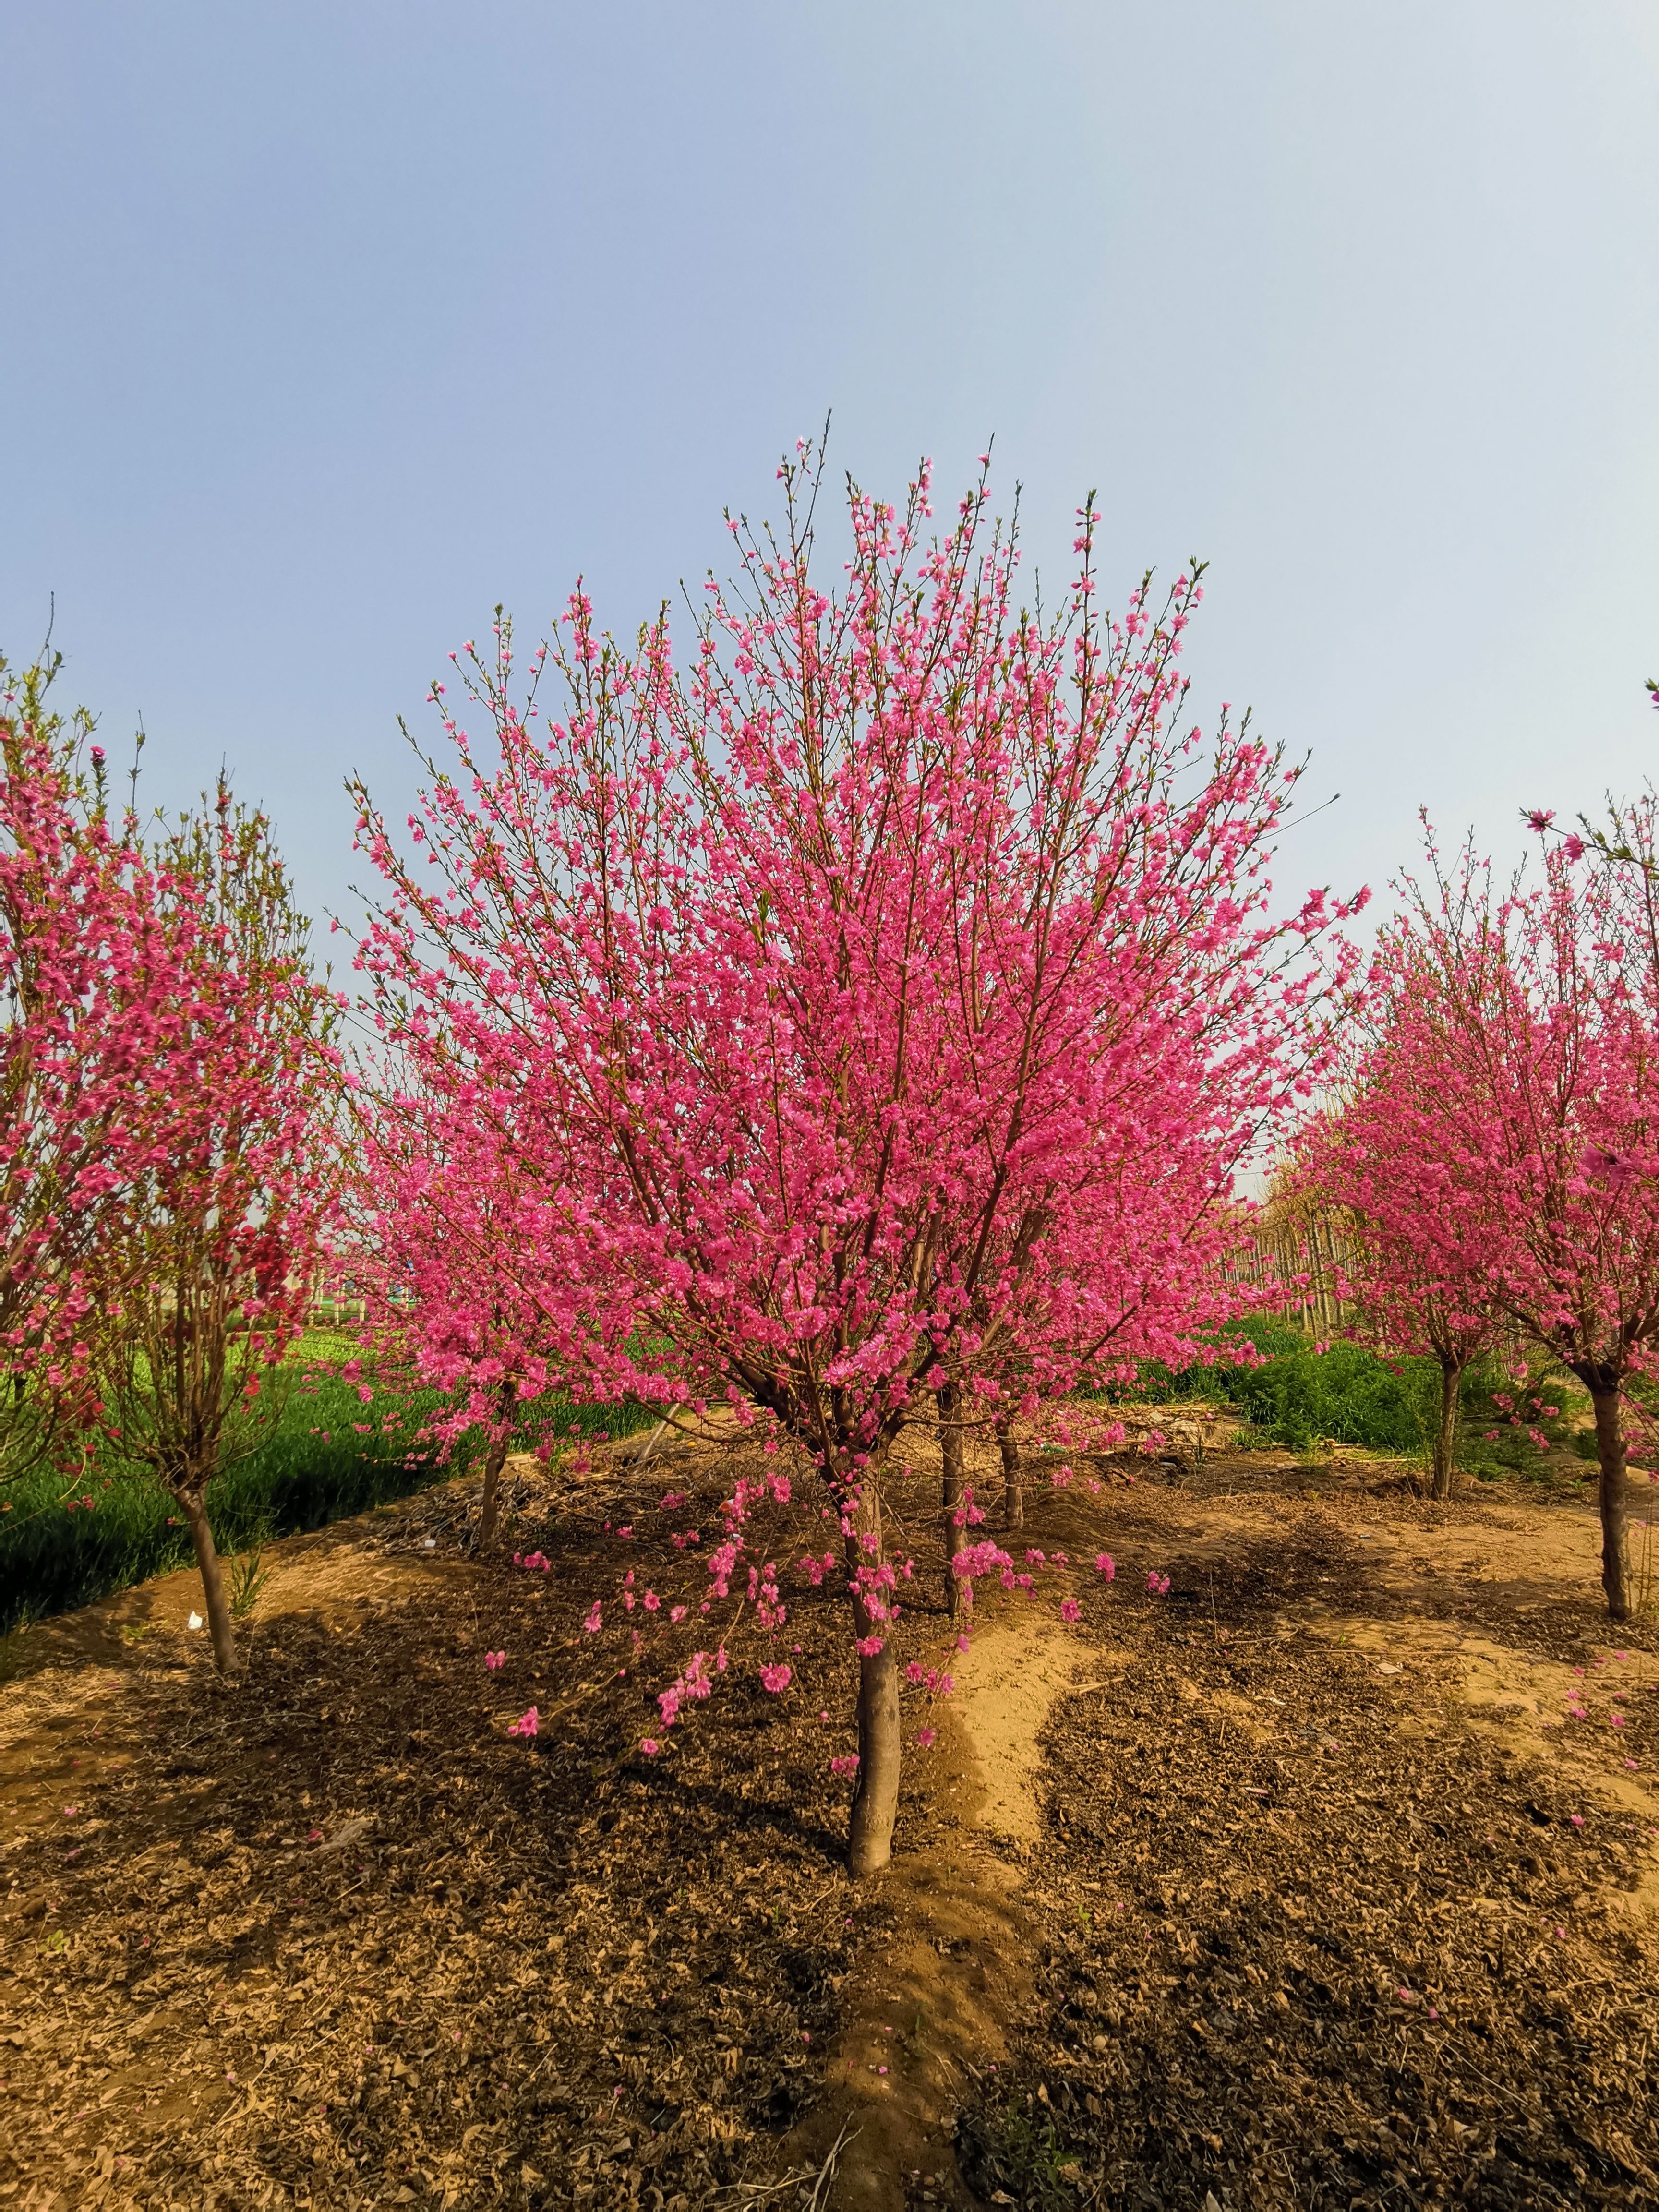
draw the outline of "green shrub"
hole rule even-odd
[[[1285,1322],[1260,1316],[1230,1332],[1229,1344],[1249,1343],[1262,1358],[1258,1364],[1223,1358],[1175,1373],[1152,1364],[1145,1370],[1137,1390],[1157,1401],[1196,1398],[1221,1399],[1239,1407],[1248,1425],[1241,1444],[1269,1443],[1301,1452],[1334,1443],[1426,1460],[1439,1418],[1442,1373],[1437,1359],[1413,1355],[1390,1357],[1340,1339],[1318,1350],[1310,1338]],[[1477,1474],[1540,1473],[1542,1456],[1495,1398],[1502,1393],[1519,1403],[1535,1394],[1562,1408],[1557,1418],[1531,1422],[1551,1441],[1582,1449],[1568,1417],[1582,1395],[1574,1382],[1558,1369],[1517,1383],[1489,1359],[1471,1364],[1460,1384],[1458,1464]]]

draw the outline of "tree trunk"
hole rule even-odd
[[[1003,1474],[1003,1506],[1002,1524],[1005,1529],[1020,1528],[1024,1524],[1023,1489],[1020,1474],[1018,1451],[1010,1435],[1010,1420],[1006,1418],[998,1422],[996,1431]]]
[[[216,1666],[221,1675],[230,1675],[238,1668],[233,1623],[223,1585],[221,1563],[216,1549],[203,1500],[180,1496],[177,1499],[184,1513],[192,1539],[203,1583],[204,1605]]]
[[[948,1614],[954,1620],[959,1616],[963,1605],[963,1587],[954,1571],[955,1557],[966,1547],[966,1530],[957,1522],[963,1495],[963,1437],[961,1418],[961,1395],[956,1384],[948,1382],[935,1393],[943,1468],[941,1503],[942,1529],[945,1562],[945,1598]]]
[[[1594,1408],[1600,1470],[1599,1500],[1602,1539],[1602,1580],[1610,1619],[1617,1623],[1627,1619],[1626,1546],[1628,1505],[1626,1480],[1626,1446],[1623,1437],[1618,1386],[1613,1379],[1599,1374],[1589,1385]]]
[[[509,1381],[501,1386],[498,1408],[497,1432],[491,1437],[484,1466],[478,1537],[479,1547],[492,1541],[496,1533],[499,1502],[499,1483],[510,1442],[508,1419],[516,1397],[516,1386]]]
[[[1431,1496],[1436,1500],[1445,1501],[1451,1496],[1453,1463],[1459,1413],[1459,1398],[1462,1363],[1455,1363],[1442,1353],[1443,1382],[1439,1420],[1434,1449]]]
[[[496,1533],[499,1500],[499,1482],[507,1450],[508,1438],[504,1432],[491,1441],[484,1464],[477,1542],[480,1547],[491,1543]]]
[[[848,1870],[859,1880],[884,1869],[890,1861],[900,1783],[901,1753],[898,1668],[892,1644],[890,1621],[872,1619],[861,1590],[855,1588],[851,1600],[855,1637],[861,1643],[879,1637],[880,1650],[871,1655],[860,1653],[858,1707],[860,1771],[849,1818]],[[848,1583],[855,1583],[858,1567],[879,1565],[882,1560],[880,1503],[872,1470],[853,1517],[855,1534],[846,1540]],[[866,1549],[861,1539],[873,1534],[876,1548]]]

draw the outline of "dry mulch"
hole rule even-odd
[[[878,1891],[855,1891],[841,1863],[848,1785],[828,1775],[829,1753],[850,1747],[852,1668],[843,1611],[829,1591],[793,1590],[785,1647],[811,1695],[768,1697],[748,1664],[678,1724],[669,1755],[647,1760],[632,1748],[653,1716],[640,1687],[582,1668],[597,1649],[579,1628],[587,1595],[612,1588],[619,1551],[604,1495],[552,1510],[520,1488],[515,1547],[558,1553],[564,1576],[462,1559],[456,1493],[437,1492],[376,1522],[376,1551],[406,1569],[404,1594],[287,1617],[256,1632],[242,1681],[223,1691],[206,1674],[200,1640],[155,1630],[93,1700],[11,1762],[3,2008],[10,2022],[0,2201],[121,2205],[708,2203],[771,2158],[816,2086],[815,2051],[835,2023],[837,1987],[891,1916]],[[687,1510],[641,1512],[626,1559],[645,1580],[707,1582],[669,1540],[722,1494],[715,1473]],[[925,1790],[912,1793],[900,1841],[916,1849],[929,1833]],[[543,1723],[533,1747],[507,1737],[505,1723],[537,1701]],[[483,1670],[485,1649],[508,1651],[500,1675]]]
[[[609,1472],[578,1495],[521,1479],[508,1547],[556,1559],[547,1577],[469,1553],[469,1489],[456,1484],[319,1541],[343,1567],[310,1603],[257,1625],[243,1680],[221,1690],[196,1638],[159,1626],[131,1645],[112,1632],[5,1693],[35,1723],[0,1753],[6,1864],[0,2204],[270,2207],[805,2204],[843,2111],[821,2055],[844,2045],[916,1926],[904,1884],[965,1847],[941,1756],[911,1759],[895,1880],[854,1888],[841,1864],[848,1792],[827,1758],[851,1748],[852,1666],[842,1601],[786,1575],[790,1693],[767,1696],[747,1659],[651,1760],[634,1748],[653,1712],[624,1646],[581,1632],[585,1605],[628,1565],[666,1595],[700,1595],[707,1571],[672,1534],[714,1530],[733,1462],[714,1454]],[[1612,1813],[1468,1725],[1449,1676],[1389,1677],[1301,1616],[1308,1601],[1387,1618],[1391,1599],[1356,1537],[1369,1517],[1416,1510],[1332,1486],[1282,1500],[1282,1528],[1223,1562],[1182,1555],[1190,1492],[1141,1483],[1104,1501],[1034,1489],[1026,1540],[1079,1552],[1103,1511],[1124,1568],[1114,1593],[1090,1590],[1082,1633],[1134,1653],[1122,1690],[1066,1699],[1050,1727],[1045,1844],[1023,1871],[1036,1995],[996,2069],[958,2053],[956,2152],[893,2178],[909,2203],[1219,2206],[1649,2204],[1659,2197],[1650,2063],[1655,1962],[1600,1891],[1636,1880],[1647,1847]],[[1492,1626],[1551,1656],[1596,1635],[1589,1599]],[[945,1624],[918,1592],[902,1650],[937,1660]],[[1659,1751],[1659,1698],[1632,1709],[1629,1744],[1645,1768]],[[1175,1577],[1162,1605],[1133,1588],[1140,1555]],[[939,1943],[941,1986],[976,1948],[963,1935]],[[911,1532],[920,1563],[933,1559],[919,1478]],[[543,1717],[533,1747],[504,1731],[532,1701]]]
[[[958,2124],[963,2176],[981,2196],[1030,2205],[1232,2206],[1649,2206],[1659,2201],[1659,2102],[1650,2091],[1659,1970],[1650,1926],[1609,1906],[1607,1891],[1634,1891],[1653,1865],[1650,1831],[1468,1723],[1449,1667],[1389,1667],[1312,1627],[1285,1627],[1279,1607],[1313,1589],[1334,1609],[1377,1610],[1371,1567],[1327,1506],[1288,1520],[1283,1538],[1222,1567],[1175,1572],[1174,1603],[1141,1607],[1133,1688],[1066,1700],[1048,1730],[1048,1837],[1027,1903],[1043,1927],[1038,2007],[1012,2065]],[[1650,1770],[1659,1748],[1659,1700],[1650,1664],[1619,1747]],[[1589,1602],[1524,1626],[1546,1653],[1570,1633],[1575,1652],[1595,1617]],[[1619,1631],[1632,1650],[1654,1650],[1651,1627]],[[1133,1512],[1146,1534],[1159,1525],[1143,1499]]]

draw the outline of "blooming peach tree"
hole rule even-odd
[[[355,1264],[369,1295],[367,1334],[380,1372],[403,1370],[412,1384],[442,1390],[448,1407],[428,1422],[422,1434],[446,1455],[471,1432],[483,1441],[483,1484],[477,1541],[488,1545],[496,1534],[501,1474],[521,1408],[540,1397],[568,1362],[549,1358],[546,1314],[554,1299],[532,1269],[538,1245],[537,1189],[488,1114],[481,1120],[469,1070],[451,1070],[439,1053],[380,1088],[353,1077],[354,1172],[350,1214]]]
[[[1471,1362],[1492,1342],[1503,1317],[1490,1273],[1504,1224],[1491,1212],[1491,1191],[1459,1176],[1444,1157],[1439,1133],[1440,1099],[1414,1055],[1418,1033],[1401,1015],[1430,989],[1418,933],[1387,927],[1379,938],[1369,978],[1369,1006],[1381,1018],[1354,1027],[1346,1075],[1332,1106],[1300,1133],[1291,1162],[1291,1188],[1340,1215],[1342,1231],[1341,1295],[1356,1308],[1355,1328],[1394,1351],[1425,1353],[1436,1358],[1441,1370],[1440,1404],[1432,1449],[1430,1494],[1441,1501],[1450,1497],[1462,1376]]]
[[[1200,586],[1192,573],[1155,609],[1144,586],[1115,619],[1096,606],[1091,508],[1080,515],[1078,581],[1054,615],[1016,607],[1011,537],[991,520],[983,478],[933,537],[925,471],[900,510],[850,492],[848,566],[831,588],[816,543],[820,474],[805,448],[783,467],[784,519],[776,532],[733,522],[737,581],[708,587],[683,664],[660,619],[627,652],[599,632],[581,592],[519,686],[507,626],[458,658],[483,726],[470,734],[435,684],[447,743],[402,842],[358,786],[359,836],[387,887],[360,957],[377,991],[387,1052],[460,1095],[514,1176],[513,1267],[540,1311],[540,1351],[566,1388],[721,1415],[776,1450],[736,1486],[700,1604],[670,1609],[669,1632],[706,1639],[728,1602],[771,1638],[783,1621],[775,1558],[747,1550],[750,1506],[787,1509],[831,1535],[807,1571],[845,1582],[860,1682],[849,1860],[860,1875],[887,1860],[900,1775],[900,1672],[892,1642],[911,1563],[890,1553],[883,1485],[901,1429],[920,1417],[984,1420],[1158,1354],[1188,1354],[1225,1297],[1212,1261],[1234,1168],[1317,1060],[1318,989],[1301,951],[1331,915],[1318,896],[1288,924],[1268,918],[1266,860],[1296,771],[1225,715],[1207,738],[1185,722],[1177,654]],[[672,1657],[664,1726],[728,1666],[725,1640]],[[998,1546],[963,1539],[956,1577],[1014,1571]],[[781,1694],[791,1668],[775,1655],[761,1679]],[[539,705],[550,674],[563,689],[556,712]]]
[[[222,781],[212,803],[134,856],[130,878],[144,916],[137,956],[120,981],[131,1035],[122,1115],[109,1137],[112,1194],[100,1211],[90,1272],[106,1318],[102,1362],[107,1429],[123,1459],[150,1472],[180,1507],[197,1555],[216,1664],[228,1674],[236,1663],[233,1625],[209,1518],[209,1489],[220,1469],[257,1446],[273,1422],[283,1392],[283,1356],[299,1335],[326,1244],[337,1193],[335,1000],[308,969],[306,929],[262,816],[237,805]]]
[[[1449,872],[1433,859],[1426,883],[1407,884],[1408,902],[1377,976],[1377,1042],[1365,1059],[1349,1140],[1360,1152],[1376,1143],[1405,1182],[1390,1218],[1417,1204],[1428,1218],[1408,1240],[1446,1298],[1448,1315],[1472,1328],[1482,1310],[1502,1314],[1571,1370],[1589,1394],[1596,1426],[1604,1592],[1613,1620],[1628,1614],[1626,1395],[1632,1377],[1653,1371],[1659,1328],[1659,938],[1654,907],[1655,873],[1572,840],[1547,850],[1540,880],[1498,892],[1469,856]],[[1626,810],[1624,828],[1632,848],[1652,860],[1656,842],[1652,799]]]
[[[77,1469],[99,1410],[99,1309],[88,1273],[89,1257],[115,1182],[110,1147],[126,1111],[136,1028],[125,986],[138,957],[144,915],[132,888],[124,838],[106,821],[102,756],[85,714],[64,720],[48,697],[61,662],[56,656],[12,675],[0,658],[0,983],[5,1006],[0,1036],[0,1479],[13,1477],[49,1457]]]

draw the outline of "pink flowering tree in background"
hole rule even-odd
[[[925,475],[902,512],[850,494],[850,566],[826,589],[814,556],[817,478],[805,453],[784,467],[785,522],[777,536],[734,524],[738,582],[712,585],[683,667],[660,621],[628,653],[598,632],[581,595],[516,697],[508,629],[463,663],[486,729],[476,738],[444,708],[447,744],[402,848],[359,786],[359,835],[387,888],[360,957],[377,990],[387,1050],[422,1073],[441,1059],[515,1176],[514,1265],[567,1388],[726,1414],[781,1453],[768,1480],[738,1484],[686,1640],[736,1589],[764,1632],[780,1620],[774,1563],[757,1559],[741,1590],[746,1506],[758,1494],[829,1522],[840,1546],[860,1675],[849,1863],[862,1875],[887,1861],[900,1779],[899,1674],[890,1639],[910,1562],[890,1557],[882,1493],[892,1445],[907,1419],[938,1417],[940,1391],[990,1413],[1016,1389],[1022,1405],[1192,1334],[1217,1304],[1153,1312],[1155,1255],[1179,1267],[1243,1150],[1310,1071],[1316,989],[1299,956],[1328,915],[1317,899],[1288,926],[1267,919],[1265,863],[1294,774],[1245,730],[1183,728],[1177,650],[1200,588],[1183,576],[1159,612],[1141,589],[1115,621],[1096,608],[1091,511],[1081,519],[1079,580],[1057,616],[1015,609],[1011,540],[988,520],[983,482],[931,539]],[[664,1721],[727,1664],[725,1644],[679,1658]],[[1139,1235],[1127,1267],[1101,1237],[1140,1209]],[[1170,1146],[1193,1164],[1166,1185],[1144,1170]],[[536,688],[550,667],[564,687],[558,713],[543,719]],[[793,1495],[787,1447],[810,1468],[815,1496]],[[788,1684],[781,1658],[762,1670],[769,1689]]]
[[[538,1234],[535,1219],[523,1228],[520,1208],[536,1194],[513,1148],[500,1142],[499,1108],[481,1119],[471,1070],[453,1066],[441,1049],[417,1054],[421,1073],[405,1067],[382,1091],[355,1091],[353,1249],[369,1299],[369,1340],[382,1376],[389,1367],[447,1395],[450,1409],[429,1425],[428,1435],[446,1453],[471,1433],[480,1438],[483,1469],[477,1542],[492,1542],[498,1525],[501,1478],[520,1412],[562,1377],[568,1362],[550,1357],[550,1315],[558,1299],[531,1271]]]
[[[1341,1212],[1344,1253],[1341,1294],[1357,1308],[1357,1328],[1389,1349],[1433,1356],[1441,1369],[1440,1404],[1432,1449],[1430,1494],[1440,1501],[1450,1498],[1462,1379],[1471,1361],[1492,1344],[1502,1317],[1492,1277],[1508,1227],[1486,1185],[1460,1176],[1444,1156],[1438,1129],[1442,1105],[1436,1070],[1420,1060],[1420,1030],[1400,1015],[1435,988],[1416,930],[1384,930],[1368,979],[1371,1006],[1382,1011],[1378,1026],[1359,1030],[1334,1106],[1301,1133],[1291,1161],[1291,1187],[1299,1195]]]
[[[957,1612],[970,1597],[954,1557],[967,1547],[960,1468],[952,1468],[950,1437],[994,1437],[1003,1464],[1002,1528],[1023,1526],[1024,1502],[1014,1420],[1046,1406],[1048,1423],[1067,1447],[1098,1449],[1121,1441],[1122,1424],[1075,1407],[1056,1427],[1056,1402],[1082,1386],[1133,1383],[1148,1359],[1178,1369],[1210,1360],[1247,1299],[1240,1273],[1225,1263],[1248,1236],[1249,1214],[1231,1201],[1235,1173],[1269,1126],[1277,1127],[1289,1082],[1257,1066],[1239,1084],[1240,1069],[1209,1047],[1231,1018],[1220,977],[1170,972],[1164,997],[1139,1011],[1143,1049],[1161,1076],[1156,1091],[1143,1081],[1140,1061],[1122,1060],[1093,1107],[1090,1142],[1066,1164],[1066,1210],[1046,1227],[1041,1267],[1027,1271],[1027,1304],[1001,1313],[981,1303],[965,1333],[974,1357],[960,1388],[948,1383],[936,1394],[945,1465],[946,1553]],[[1183,1006],[1179,994],[1199,988],[1206,994],[1202,1006]]]
[[[90,1273],[104,1316],[103,1383],[109,1435],[124,1459],[151,1473],[180,1507],[196,1550],[216,1664],[227,1674],[235,1668],[234,1633],[208,1516],[209,1489],[220,1469],[256,1447],[280,1413],[284,1354],[300,1334],[326,1244],[336,1194],[334,1000],[308,971],[307,933],[263,817],[236,805],[222,782],[214,802],[133,857],[130,874],[145,921],[121,984],[132,1044],[121,1117],[108,1137],[112,1194],[100,1211]]]
[[[0,1031],[0,1479],[12,1478],[51,1456],[77,1467],[98,1412],[100,1312],[88,1276],[89,1260],[112,1188],[112,1139],[128,1110],[134,1030],[125,986],[133,971],[144,917],[129,877],[130,853],[106,821],[103,757],[83,713],[65,722],[48,700],[60,663],[54,657],[11,676],[0,658],[0,972],[3,977],[4,1027]]]
[[[1488,873],[1468,857],[1449,875],[1433,856],[1428,882],[1407,886],[1411,900],[1379,976],[1379,1079],[1395,1085],[1398,1158],[1461,1252],[1474,1260],[1483,1239],[1490,1301],[1576,1375],[1591,1397],[1598,1448],[1603,1583],[1612,1619],[1627,1616],[1626,1425],[1621,1404],[1631,1376],[1653,1370],[1659,1309],[1659,952],[1651,871],[1557,846],[1546,855],[1542,882],[1495,896]],[[1656,845],[1653,800],[1626,810],[1626,827],[1638,850],[1651,856]]]

